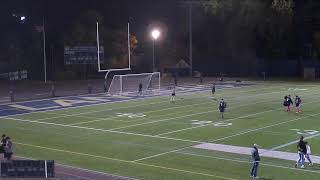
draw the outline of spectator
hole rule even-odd
[[[2,136],[1,142],[0,153],[5,153],[5,152],[4,149],[5,151],[6,141],[6,136],[4,133]]]
[[[260,158],[258,149],[258,145],[256,144],[255,143],[251,153],[252,157],[252,165],[250,177],[253,178],[258,178],[257,176],[257,172],[260,161]]]
[[[10,138],[11,137],[6,137],[6,141],[5,152],[5,157],[8,161],[11,160],[13,152],[12,149],[12,142]]]

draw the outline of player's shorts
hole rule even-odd
[[[301,104],[297,103],[296,104],[295,103],[296,107],[301,107]]]
[[[222,114],[225,110],[226,109],[219,109]]]
[[[12,152],[8,153],[5,152],[4,154],[4,158],[8,158],[11,159],[13,153]]]
[[[175,96],[175,93],[172,93],[172,96]]]

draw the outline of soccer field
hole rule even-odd
[[[0,132],[9,134],[14,144],[14,152],[17,156],[39,159],[53,159],[58,163],[137,179],[158,180],[170,179],[193,180],[220,179],[234,180],[241,179],[249,179],[251,164],[250,155],[239,152],[230,152],[242,147],[251,148],[254,143],[259,144],[261,149],[292,153],[296,153],[296,143],[300,136],[304,135],[309,143],[314,156],[320,156],[320,84],[316,83],[288,82],[256,82],[256,85],[238,88],[218,89],[214,97],[210,91],[201,91],[184,94],[177,92],[176,103],[170,103],[170,96],[163,96],[119,102],[42,112],[37,112],[0,118],[1,122]],[[312,166],[308,166],[304,169],[294,168],[295,161],[280,158],[264,157],[261,151],[262,160],[258,173],[259,179],[278,180],[318,180],[320,176],[320,166],[316,164]],[[296,114],[294,109],[289,113],[285,112],[282,104],[284,95],[301,95],[303,103],[301,114]],[[225,99],[228,106],[223,120],[218,111],[218,103],[221,98]],[[207,149],[198,147],[209,147],[214,144],[218,149]]]

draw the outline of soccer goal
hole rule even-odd
[[[142,86],[142,93],[144,94],[152,92],[154,90],[159,90],[160,88],[160,72],[154,72],[152,73],[131,74],[121,75],[114,75],[111,84],[110,84],[108,93],[111,95],[119,95],[138,94],[139,92],[139,84],[143,85]]]

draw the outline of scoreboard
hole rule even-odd
[[[12,161],[5,161],[1,162],[1,175],[0,177],[5,178],[10,178],[8,177],[15,178],[13,177],[20,178],[50,178],[54,177],[54,161],[52,160],[14,160]]]
[[[66,65],[79,64],[98,64],[97,46],[75,46],[71,47],[67,46],[64,49],[64,61]],[[99,54],[101,62],[102,64],[104,61],[104,47],[100,45]]]

